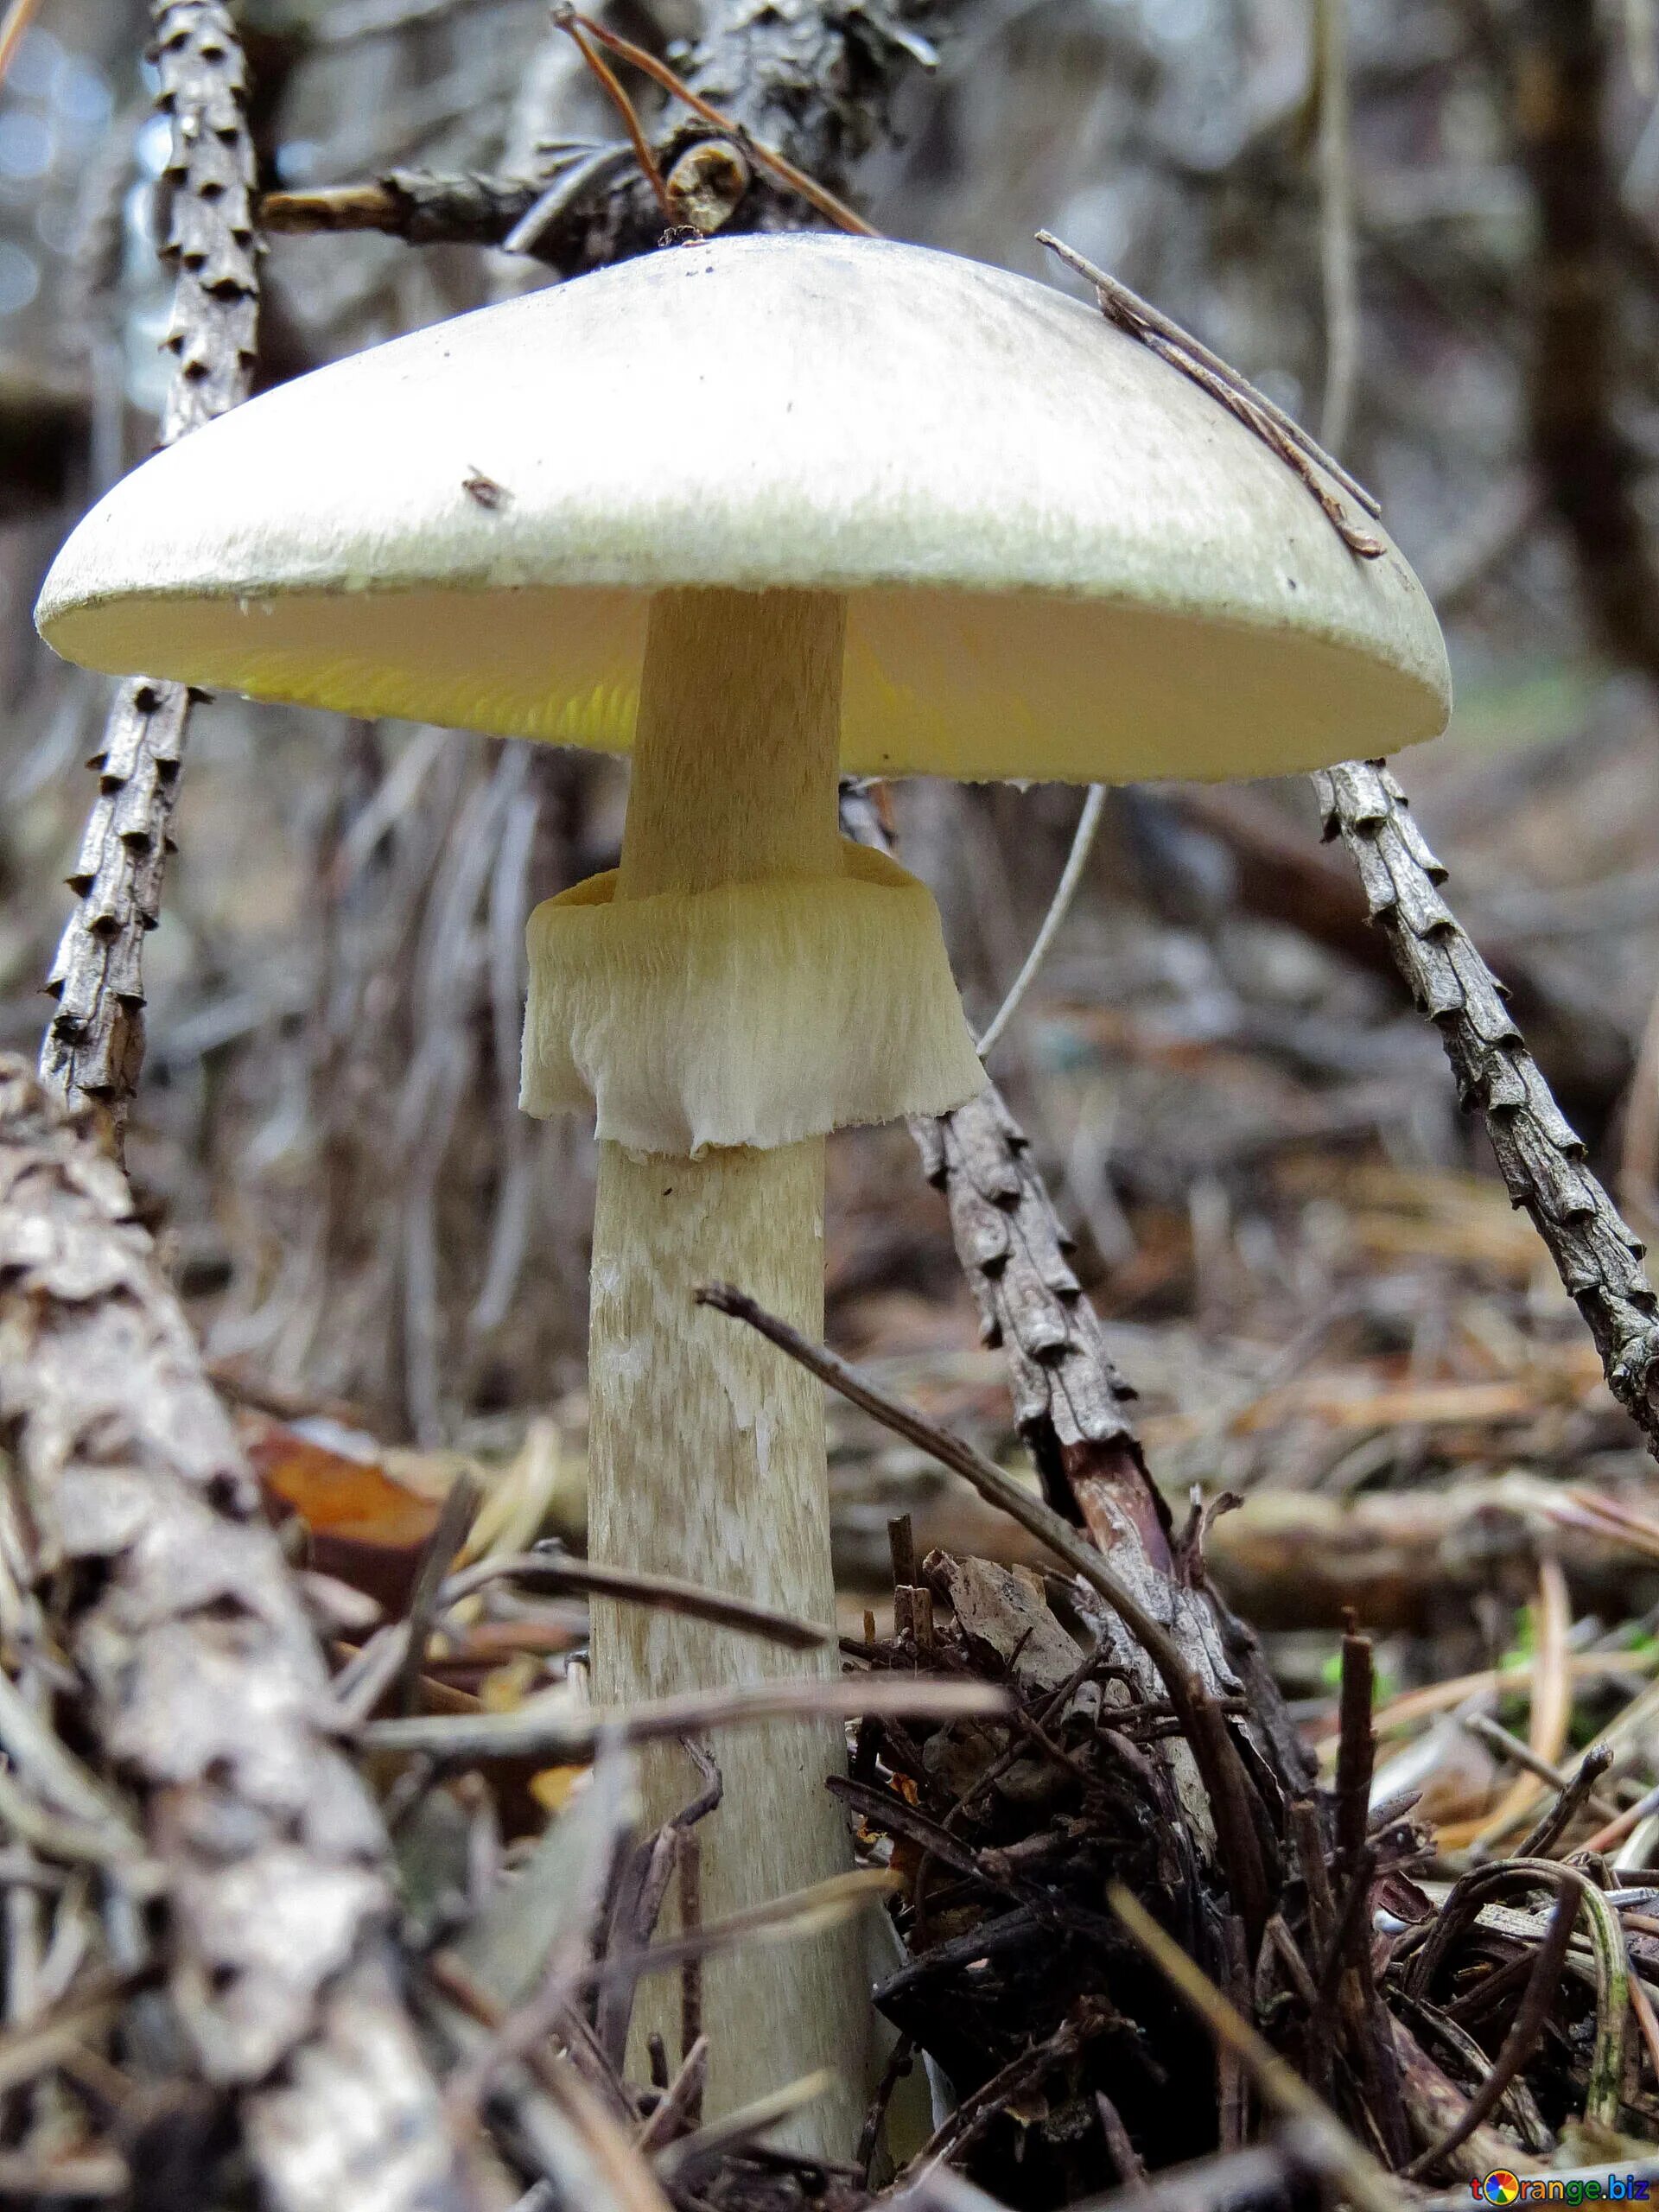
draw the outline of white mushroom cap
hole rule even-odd
[[[298,379],[212,423],[128,476],[78,527],[49,575],[37,613],[43,635],[68,658],[277,699],[624,750],[631,741],[650,594],[671,586],[788,587],[849,594],[842,760],[856,772],[1084,779],[1258,775],[1392,749],[1442,728],[1450,696],[1442,640],[1423,592],[1399,553],[1357,558],[1291,470],[1214,399],[1093,309],[1039,283],[928,249],[843,237],[776,235],[674,248],[425,330]]]

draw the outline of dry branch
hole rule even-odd
[[[716,7],[683,74],[687,88],[731,121],[733,135],[672,106],[657,126],[650,150],[673,193],[676,166],[701,145],[736,146],[735,200],[725,200],[699,226],[752,232],[799,227],[804,210],[793,191],[741,156],[753,144],[772,149],[817,184],[836,194],[883,130],[893,93],[909,70],[934,65],[928,35],[944,13],[937,0],[876,0],[849,10],[823,9],[813,0],[780,0],[765,9]],[[518,177],[447,176],[404,170],[326,191],[267,195],[260,217],[275,232],[378,229],[414,243],[505,244],[543,199],[546,216],[517,247],[567,276],[652,251],[663,238],[664,215],[650,183],[626,146],[555,149],[561,165],[534,181]]]
[[[1144,1554],[1132,1548],[1109,1567],[1093,1544],[973,1446],[874,1385],[870,1379],[730,1285],[703,1285],[696,1300],[753,1327],[855,1405],[960,1474],[986,1498],[1044,1543],[1112,1610],[1150,1661],[1168,1696],[1203,1781],[1217,1847],[1249,1930],[1257,1937],[1270,1910],[1273,1875],[1266,1862],[1269,1840],[1262,1808],[1224,1713],[1224,1702],[1212,1691],[1217,1663],[1193,1615],[1175,1611],[1173,1585],[1144,1575]]]
[[[1236,871],[1236,898],[1245,912],[1287,925],[1348,962],[1397,985],[1398,969],[1387,945],[1370,927],[1363,899],[1350,868],[1309,837],[1299,819],[1249,785],[1217,784],[1173,787],[1160,797],[1225,847]],[[1504,976],[1510,1002],[1560,1096],[1571,1109],[1599,1122],[1605,1118],[1630,1084],[1633,1062],[1630,1039],[1608,1009],[1572,989],[1519,938],[1482,926],[1482,938],[1493,962]]]
[[[1560,1109],[1510,1014],[1503,988],[1439,893],[1446,874],[1421,836],[1402,789],[1383,764],[1351,762],[1314,776],[1327,837],[1340,837],[1359,870],[1371,918],[1380,926],[1419,1007],[1440,1028],[1464,1108],[1480,1112],[1513,1204],[1528,1212],[1591,1331],[1611,1389],[1659,1455],[1659,1303],[1642,1265],[1643,1249],[1584,1162],[1584,1147]]]
[[[274,234],[322,234],[374,231],[415,245],[443,243],[500,245],[543,195],[544,181],[469,174],[441,175],[424,171],[394,169],[365,183],[267,194],[258,207],[262,228]]]
[[[1059,1220],[1023,1131],[994,1085],[949,1115],[910,1124],[928,1180],[946,1198],[956,1250],[979,1308],[982,1338],[1005,1356],[1018,1430],[1032,1453],[1051,1507],[1085,1529],[1141,1604],[1158,1618],[1176,1623],[1190,1660],[1211,1694],[1224,1700],[1243,1686],[1268,1764],[1293,1792],[1306,1787],[1313,1775],[1280,1693],[1251,1634],[1208,1586],[1178,1574],[1166,1506],[1153,1480],[1128,1410],[1135,1393],[1110,1358],[1099,1320],[1070,1262],[1073,1243]],[[842,796],[842,825],[849,835],[887,849],[887,836],[868,795],[850,786]]]
[[[193,695],[186,687],[131,677],[118,687],[94,763],[100,784],[70,883],[79,901],[62,936],[47,987],[58,1003],[41,1047],[41,1077],[67,1103],[99,1101],[119,1122],[136,1087],[144,1051],[142,949],[145,932],[156,927]],[[153,60],[158,73],[156,110],[171,117],[174,144],[163,181],[172,198],[163,252],[178,270],[168,344],[176,359],[160,431],[167,445],[245,398],[251,384],[258,300],[256,239],[250,206],[255,161],[245,119],[246,83],[243,56],[229,10],[220,0],[155,0]]]
[[[376,1808],[339,1744],[324,1661],[236,1440],[120,1174],[82,1120],[69,1119],[15,1058],[0,1063],[0,1443],[10,1461],[4,1564],[23,1662],[66,1655],[73,1663],[86,1725],[108,1767],[139,1799],[148,1849],[162,1871],[172,1999],[203,2077],[238,2097],[251,2152],[273,2202],[287,2212],[395,2212],[461,2202],[438,2100],[392,1982],[385,1835]]]

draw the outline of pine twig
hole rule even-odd
[[[395,1989],[386,1927],[391,1907],[385,1835],[377,1809],[334,1737],[324,1662],[246,1464],[120,1174],[82,1121],[68,1120],[16,1058],[0,1060],[0,1445],[8,1463],[11,1565],[41,1608],[36,1633],[59,1638],[78,1667],[92,1742],[140,1802],[147,1849],[163,1872],[173,2002],[202,2075],[237,2095],[255,2169],[278,2211],[451,2212],[461,2199],[437,2095]]]
[[[100,783],[70,883],[79,900],[60,941],[46,989],[58,1002],[42,1045],[41,1079],[68,1105],[97,1101],[119,1127],[136,1090],[144,1052],[142,940],[157,921],[193,691],[137,677],[119,685],[95,761]],[[161,442],[169,444],[245,398],[252,383],[258,301],[257,247],[251,207],[255,161],[245,118],[245,62],[229,7],[220,0],[155,0],[153,60],[158,73],[157,111],[171,117],[174,146],[163,181],[172,195],[165,256],[177,265],[176,286],[167,345],[177,359],[161,424]]]
[[[1380,927],[1418,1006],[1439,1027],[1464,1108],[1481,1114],[1513,1205],[1527,1211],[1591,1332],[1612,1392],[1640,1427],[1651,1452],[1659,1458],[1659,1301],[1642,1265],[1643,1249],[1584,1162],[1584,1147],[1558,1105],[1508,1011],[1503,989],[1440,893],[1446,873],[1417,829],[1403,791],[1383,762],[1351,762],[1313,775],[1327,839],[1339,837],[1358,868],[1371,919]]]
[[[1377,502],[1333,456],[1315,442],[1304,429],[1223,359],[1120,282],[1046,230],[1036,232],[1036,238],[1094,288],[1102,315],[1185,377],[1243,423],[1300,480],[1351,551],[1362,559],[1378,559],[1385,550],[1385,543],[1354,519],[1320,475],[1329,475],[1373,518],[1381,512]]]

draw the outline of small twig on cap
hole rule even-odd
[[[1065,864],[1045,918],[1022,966],[994,1016],[976,1041],[976,1050],[982,1060],[995,1047],[1020,1005],[1071,907],[1093,847],[1104,808],[1105,785],[1093,783],[1088,789]]]
[[[1380,515],[1380,503],[1294,421],[1223,359],[1144,300],[1049,232],[1039,230],[1036,238],[1094,287],[1101,310],[1109,321],[1141,341],[1229,410],[1270,448],[1307,488],[1351,551],[1363,559],[1379,558],[1387,550],[1382,541],[1357,524],[1317,474],[1320,469],[1333,479],[1373,518]]]
[[[571,6],[563,3],[552,10],[553,22],[575,35],[576,26],[595,42],[632,66],[743,149],[745,152],[830,221],[850,233],[872,237],[880,235],[868,222],[778,150],[753,137],[744,127],[694,91],[673,69],[642,48],[620,36]]]

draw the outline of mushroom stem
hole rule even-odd
[[[818,1387],[785,1356],[694,1306],[694,1289],[712,1277],[734,1280],[815,1336],[823,1325],[823,1142],[815,1138],[772,1149],[710,1149],[695,1160],[601,1143],[592,1269],[589,1530],[592,1555],[604,1562],[675,1573],[816,1620],[833,1618],[823,1408]],[[652,606],[617,899],[702,890],[765,876],[823,877],[837,868],[836,785],[843,607],[833,594],[700,591],[664,594]],[[862,2110],[867,1999],[855,1927],[706,1963],[702,2022],[710,2040],[709,2110],[729,2110],[826,2065],[841,2087],[798,2115],[793,2139],[819,2155],[849,2156]],[[712,1918],[804,1886],[851,1863],[844,1825],[823,1781],[844,1759],[838,1729],[823,1725],[777,1728],[721,1740],[724,1800],[702,1832],[703,1911]],[[823,1672],[826,1655],[785,1655],[703,1623],[598,1602],[593,1609],[595,1696],[607,1705],[751,1679],[785,1666]],[[684,1751],[664,1749],[646,1763],[646,1819],[660,1822],[700,1793],[701,1780]],[[642,1984],[633,2032],[672,2034],[678,1998],[664,1976]]]

